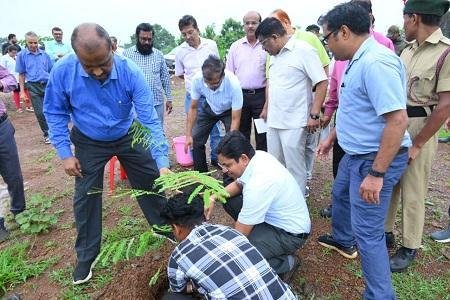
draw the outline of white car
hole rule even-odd
[[[178,46],[174,48],[169,52],[170,53],[164,55],[164,58],[170,74],[174,74],[175,72],[175,55],[178,50]]]

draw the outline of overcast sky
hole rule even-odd
[[[60,26],[64,32],[64,40],[68,41],[73,28],[77,25],[84,22],[94,22],[100,24],[112,35],[116,36],[121,44],[129,42],[130,35],[134,33],[135,28],[140,22],[158,23],[168,30],[177,37],[179,36],[177,24],[180,17],[186,14],[191,14],[196,18],[201,31],[208,25],[214,23],[216,24],[216,32],[220,31],[222,25],[225,19],[231,17],[237,20],[242,20],[242,16],[249,10],[255,10],[261,13],[264,19],[272,10],[279,8],[287,11],[294,25],[299,25],[303,28],[310,24],[316,23],[318,17],[337,4],[343,2],[338,0],[229,0],[222,1],[206,0],[106,0],[41,0],[37,1],[23,0],[0,0],[5,2],[1,7],[8,10],[2,13],[0,20],[0,36],[5,37],[10,33],[15,33],[21,40],[27,31],[34,31],[41,36],[51,36],[51,27]],[[375,29],[380,32],[385,34],[391,24],[402,25],[402,16],[403,0],[372,0],[373,6],[373,12],[376,18]]]

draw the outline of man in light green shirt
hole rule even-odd
[[[52,30],[52,34],[54,38],[54,40],[49,41],[45,42],[45,50],[49,55],[54,62],[55,60],[55,62],[61,58],[65,55],[73,52],[72,48],[71,48],[70,44],[63,43],[62,39],[63,37],[63,32],[61,28],[57,27],[53,27]]]

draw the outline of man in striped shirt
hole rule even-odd
[[[175,236],[180,242],[170,256],[167,269],[170,291],[163,296],[163,300],[174,299],[199,299],[194,296],[203,296],[202,299],[262,299],[266,300],[275,299],[297,299],[289,287],[280,279],[259,251],[250,243],[246,237],[237,231],[227,226],[204,223],[204,203],[197,195],[190,204],[186,203],[190,193],[185,192],[169,199],[161,214],[172,227]]]
[[[172,97],[170,83],[170,77],[166,63],[162,52],[159,50],[153,47],[154,31],[153,27],[148,23],[141,23],[136,28],[135,37],[136,35],[136,45],[125,50],[123,55],[136,63],[143,72],[145,78],[153,93],[154,97],[153,102],[160,121],[163,126],[164,123],[164,116],[165,110],[169,115],[172,110]],[[165,96],[167,100],[164,106],[164,96]]]

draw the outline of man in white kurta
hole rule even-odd
[[[258,26],[257,35],[265,50],[272,56],[268,68],[268,73],[270,80],[267,120],[268,129],[267,136],[268,152],[277,158],[289,170],[296,180],[304,194],[305,191],[307,174],[305,159],[305,148],[308,131],[315,132],[320,126],[319,119],[320,109],[325,98],[328,81],[316,50],[304,42],[288,36],[280,22],[274,18],[267,18]],[[313,87],[316,91],[313,99]]]

